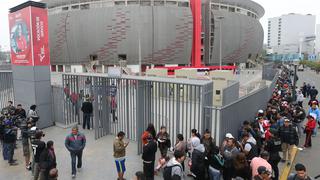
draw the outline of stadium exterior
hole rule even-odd
[[[102,65],[118,64],[120,59],[127,60],[128,65],[136,65],[140,63],[145,65],[154,64],[175,64],[186,65],[190,63],[192,44],[193,20],[189,0],[67,0],[43,0],[49,7],[49,24],[51,61],[53,65],[84,65],[93,60],[97,60]],[[222,32],[222,56],[223,64],[232,63],[242,63],[250,59],[255,60],[261,51],[263,43],[263,30],[259,20],[264,14],[264,9],[258,4],[250,0],[202,0],[202,9],[203,39],[202,62],[207,65],[219,64],[220,53],[220,28]]]

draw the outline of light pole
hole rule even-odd
[[[218,69],[222,70],[222,19],[224,19],[224,17],[222,16],[217,16],[216,18],[219,22],[219,32],[220,36],[219,41],[219,64],[220,68]]]

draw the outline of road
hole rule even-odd
[[[312,148],[303,150],[304,151],[299,151],[296,158],[295,163],[301,163],[305,165],[307,169],[307,171],[310,177],[314,177],[320,174],[320,168],[317,166],[320,165],[320,154],[319,156],[320,148],[320,135],[318,130],[318,135],[312,139]],[[318,90],[320,89],[320,75],[318,75],[314,72],[309,70],[307,70],[303,72],[298,72],[299,80],[297,84],[299,87],[302,86],[303,82],[310,83],[311,85],[315,85]],[[304,143],[304,135],[300,141],[300,142]],[[305,103],[305,108],[306,106],[306,101]]]

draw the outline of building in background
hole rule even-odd
[[[315,52],[316,56],[318,56],[319,58],[320,52],[320,24],[317,24],[316,27],[316,37],[315,48]]]
[[[304,55],[304,58],[314,54],[315,44],[315,29],[316,17],[310,14],[306,15],[292,13],[278,17],[270,18],[268,21],[268,46],[269,52],[279,55],[288,55],[292,56],[297,55]]]
[[[186,66],[190,64],[193,36],[193,21],[189,0],[76,0],[43,0],[48,6],[49,17],[50,51],[52,67],[52,71],[83,72],[92,70],[96,72],[105,72],[107,66],[119,65],[121,61],[135,71],[156,65],[175,65]],[[202,0],[202,59],[202,65],[219,65],[220,56],[224,65],[236,63],[245,63],[250,59],[254,61],[262,51],[263,39],[263,29],[259,21],[264,14],[264,9],[258,4],[250,0]]]

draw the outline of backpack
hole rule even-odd
[[[183,171],[181,168],[181,166],[177,164],[175,165],[167,167],[169,166],[167,166],[164,168],[163,175],[164,180],[171,180],[172,178],[172,168],[178,166],[180,166],[178,167],[182,170],[181,171]]]
[[[255,157],[258,157],[259,156],[258,151],[258,150],[257,146],[250,142],[245,143],[248,144],[250,144],[251,148],[251,151],[250,149],[248,156],[247,154],[247,159],[250,160],[251,160]]]

